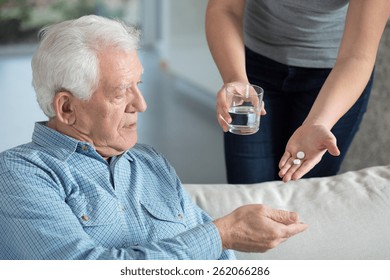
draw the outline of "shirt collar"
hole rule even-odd
[[[82,149],[83,146],[89,146],[89,148],[94,149],[91,144],[87,142],[83,142],[63,134],[55,130],[48,127],[46,122],[36,122],[35,125],[33,134],[32,138],[32,142],[40,146],[46,147],[52,150],[52,154],[60,160],[65,161],[74,153],[79,149]],[[118,157],[123,157],[129,160],[129,161],[133,161],[133,157],[131,155],[131,149],[130,149]]]
[[[75,153],[79,145],[82,143],[86,145],[90,145],[88,143],[84,143],[71,137],[65,135],[55,130],[48,127],[46,122],[36,122],[35,125],[32,140],[37,145],[45,147],[51,150],[52,155],[56,157],[61,160],[65,161],[74,153]]]
[[[130,148],[130,149],[126,151],[123,155],[123,158],[128,159],[126,160],[132,161],[134,160],[133,156],[131,154],[132,148]]]

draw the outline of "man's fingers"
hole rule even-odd
[[[299,221],[299,217],[297,213],[295,212],[269,208],[267,212],[268,212],[267,217],[271,219],[276,222],[286,225],[284,234],[282,234],[282,238],[288,238],[301,232],[307,229],[308,225]]]
[[[299,217],[297,213],[288,211],[282,210],[269,209],[269,211],[267,211],[267,217],[279,223],[281,223],[287,225],[295,223],[297,223],[299,219]]]
[[[296,223],[288,225],[286,227],[285,235],[284,233],[285,238],[289,238],[295,235],[304,231],[308,228],[308,225],[304,223]]]

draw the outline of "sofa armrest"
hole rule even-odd
[[[286,183],[278,181],[247,185],[209,184],[185,184],[184,186],[198,205],[214,218],[220,217],[229,213],[234,209],[244,204],[261,203],[273,207],[298,212],[300,219],[310,226],[306,231],[290,239],[276,248],[265,253],[235,253],[239,259],[322,259],[390,259],[390,166],[373,167],[324,178],[303,179]]]

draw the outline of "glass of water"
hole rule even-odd
[[[248,135],[256,133],[259,129],[263,96],[264,92],[262,88],[256,85],[241,83],[235,83],[227,85],[226,89],[226,101],[229,109],[229,113],[232,119],[231,123],[229,125],[229,132],[241,135]]]

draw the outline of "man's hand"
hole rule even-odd
[[[223,249],[231,249],[246,252],[264,252],[275,247],[286,240],[290,237],[303,231],[307,228],[307,225],[298,221],[298,216],[295,212],[291,212],[273,209],[261,204],[253,204],[239,207],[231,213],[221,218],[214,221],[214,222],[220,233],[222,242]]]
[[[327,150],[332,156],[338,156],[340,153],[336,143],[336,139],[329,129],[321,125],[316,125],[304,124],[296,130],[289,140],[286,146],[285,152],[279,163],[279,175],[285,183],[291,180],[298,180],[307,173],[319,162]],[[293,163],[297,158],[297,153],[300,151],[304,152],[304,158],[299,160],[297,165]]]

